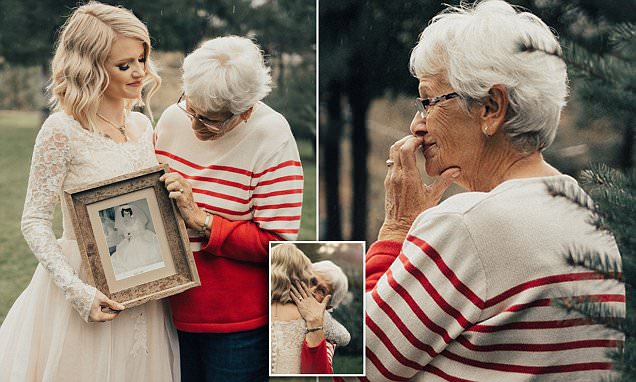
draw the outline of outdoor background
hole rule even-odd
[[[364,286],[363,273],[365,248],[362,242],[325,242],[305,243],[294,243],[313,263],[324,260],[330,260],[341,268],[348,278],[348,290],[351,296],[350,302],[341,304],[331,312],[332,316],[346,328],[352,336],[348,345],[344,347],[336,347],[333,363],[334,374],[362,374],[363,368],[363,330],[364,326],[363,317],[363,290]],[[313,381],[317,378],[301,378],[280,377],[269,379],[272,381]],[[332,378],[320,378],[321,380],[330,381]]]
[[[180,94],[180,68],[184,55],[194,50],[202,40],[232,34],[253,37],[264,51],[276,84],[273,92],[263,101],[287,117],[298,144],[305,176],[305,191],[299,240],[316,240],[315,96],[316,84],[316,10],[314,2],[302,0],[228,0],[192,1],[140,0],[136,1],[103,1],[132,9],[139,18],[148,25],[153,45],[153,57],[163,81],[162,87],[152,100],[153,113],[157,119],[166,107],[177,100]],[[48,112],[47,99],[43,93],[49,74],[49,66],[58,29],[78,2],[68,1],[2,0],[0,23],[0,272],[0,322],[2,322],[9,308],[31,279],[37,262],[27,246],[20,231],[20,220],[23,207],[34,140],[43,120]],[[56,235],[61,235],[61,217],[58,208],[55,224]]]
[[[417,95],[417,80],[410,75],[408,65],[411,50],[430,19],[444,8],[443,3],[457,5],[459,0],[445,1],[321,0],[319,10],[319,68],[320,222],[320,238],[326,240],[366,240],[368,244],[374,242],[384,217],[384,181],[389,148],[397,140],[409,134],[409,125],[415,112],[413,100]],[[636,18],[636,2],[632,0],[597,1],[593,0],[560,1],[556,0],[513,0],[509,2],[525,7],[543,19],[558,35],[566,53],[571,91],[556,140],[544,157],[560,171],[576,176],[592,162],[603,162],[620,169],[631,169],[634,165],[634,124],[636,115],[634,93],[634,44],[619,44],[613,37],[617,29],[634,40],[633,22]],[[452,187],[449,194],[461,191],[459,187]],[[419,167],[423,169],[423,158],[418,155]]]

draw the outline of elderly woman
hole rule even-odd
[[[316,292],[320,287],[318,279],[312,272],[312,265],[308,257],[293,244],[280,244],[273,247],[271,257],[271,369],[272,374],[332,374],[331,357],[333,353],[333,343],[343,347],[349,342],[350,336],[347,330],[327,313],[326,309],[331,300],[331,294],[322,295]]]
[[[160,162],[169,163],[172,172],[162,178],[176,203],[189,229],[190,239],[202,285],[170,299],[173,317],[179,335],[183,381],[267,381],[268,317],[268,245],[270,240],[295,240],[299,231],[303,186],[303,173],[296,144],[286,119],[261,101],[270,91],[271,77],[259,47],[247,38],[232,36],[210,40],[186,57],[183,66],[184,95],[163,113],[156,130],[156,154]]]
[[[561,48],[551,31],[536,15],[517,11],[504,1],[481,1],[475,7],[449,8],[437,16],[423,32],[410,58],[410,70],[419,79],[417,107],[410,129],[412,134],[391,146],[386,180],[385,219],[376,242],[367,253],[367,378],[372,381],[381,380],[561,381],[598,381],[607,376],[612,366],[607,352],[622,343],[620,334],[588,320],[575,310],[566,310],[558,301],[589,300],[616,311],[618,316],[624,313],[624,286],[585,268],[569,264],[564,253],[574,247],[606,254],[610,261],[621,262],[614,239],[598,232],[589,221],[589,213],[564,198],[551,196],[547,183],[581,191],[575,180],[550,166],[540,153],[552,144],[567,93],[566,64],[558,56]],[[426,173],[438,178],[431,186],[423,184],[416,166],[416,153],[424,155]],[[437,205],[443,192],[453,181],[470,191],[452,197]]]
[[[314,295],[320,303],[326,295],[331,295],[330,306],[335,309],[339,304],[349,302],[351,297],[348,291],[348,280],[346,275],[338,265],[328,260],[312,263],[312,271],[316,281],[316,286]]]

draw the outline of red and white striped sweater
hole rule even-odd
[[[566,176],[508,180],[488,193],[471,192],[457,195],[418,216],[403,244],[387,241],[376,242],[367,253],[367,380],[470,381],[598,381],[607,376],[612,365],[606,353],[622,344],[622,334],[596,324],[578,313],[568,311],[558,304],[557,300],[586,299],[617,309],[618,315],[625,315],[625,285],[584,268],[569,266],[564,257],[568,249],[587,249],[601,252],[620,262],[618,250],[612,237],[598,232],[589,223],[589,214],[566,199],[549,196],[544,181],[564,181],[578,187],[575,180]]]
[[[202,285],[170,298],[175,326],[180,330],[192,332],[237,332],[265,326],[268,322],[268,244],[270,240],[292,240],[297,237],[300,225],[303,187],[303,173],[296,144],[285,117],[259,101],[247,122],[241,124],[216,141],[199,141],[194,134],[188,116],[174,104],[165,110],[157,125],[155,151],[159,162],[169,164],[172,171],[178,172],[192,183],[194,199],[198,206],[214,215],[209,242],[203,242],[196,232],[190,232],[190,240]]]

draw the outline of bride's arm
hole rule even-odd
[[[351,336],[347,329],[339,322],[334,318],[333,318],[329,312],[325,312],[324,323],[324,330],[326,339],[330,342],[333,343],[339,347],[345,346],[350,342]]]
[[[33,153],[27,193],[21,224],[22,233],[29,246],[37,259],[50,274],[55,284],[61,288],[66,298],[84,321],[93,320],[107,320],[110,316],[115,317],[101,312],[100,304],[108,300],[104,295],[93,287],[81,281],[63,254],[52,229],[52,223],[54,210],[59,201],[61,189],[68,170],[71,158],[71,149],[69,143],[69,138],[60,127],[47,125],[46,121],[37,137]]]

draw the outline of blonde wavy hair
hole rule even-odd
[[[151,44],[147,27],[129,10],[92,1],[77,8],[62,26],[52,63],[52,75],[48,89],[51,94],[50,100],[53,111],[64,111],[71,115],[87,129],[96,132],[96,114],[104,93],[110,83],[105,65],[115,39],[119,37],[133,38],[143,42],[146,61],[146,71],[142,87],[151,86],[145,93],[145,102],[140,98],[136,100],[124,100],[126,113],[130,112],[134,106],[145,106],[152,119],[152,114],[149,103],[152,96],[159,88],[161,81],[150,60]]]
[[[309,282],[312,276],[311,271],[311,261],[305,254],[294,245],[285,243],[277,245],[272,249],[271,260],[271,290],[272,302],[277,301],[283,304],[292,302],[290,295],[291,280],[296,279],[304,282],[309,285]]]

